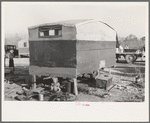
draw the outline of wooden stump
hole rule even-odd
[[[74,91],[75,95],[78,95],[77,83],[77,79],[75,78],[73,78],[74,84]]]
[[[32,75],[32,89],[35,89],[36,87],[36,75]]]

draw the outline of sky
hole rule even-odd
[[[28,27],[40,24],[47,23],[55,22],[59,21],[77,19],[98,19],[106,23],[115,29],[120,37],[126,37],[131,34],[133,34],[140,38],[146,35],[148,19],[148,3],[146,2],[2,2],[2,26],[5,34],[24,32],[28,33]]]

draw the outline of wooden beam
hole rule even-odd
[[[74,84],[74,91],[75,95],[78,95],[77,83],[77,79],[75,78],[73,78]]]
[[[35,89],[36,87],[36,75],[32,75],[32,79],[33,77],[32,82],[32,89]]]
[[[46,67],[32,66],[30,64],[29,69],[29,73],[30,75],[34,75],[41,76],[39,75],[44,76],[53,76],[57,77],[70,78],[75,78],[76,76],[76,68],[70,68],[56,67]]]

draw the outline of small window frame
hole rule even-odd
[[[28,47],[27,46],[27,42],[24,42],[23,45],[24,48]]]
[[[62,37],[62,25],[55,25],[51,26],[42,26],[38,28],[38,37],[41,38],[53,38]],[[47,31],[54,30],[54,31],[59,29],[60,31],[61,29],[61,35],[55,35],[41,36],[40,33],[45,31],[41,31],[42,29],[42,28],[47,28]]]

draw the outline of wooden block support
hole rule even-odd
[[[35,89],[36,87],[36,75],[32,75],[32,88]]]
[[[101,75],[96,77],[96,80],[95,83],[96,81],[95,86],[97,88],[101,87],[99,88],[105,88],[103,89],[109,90],[111,85],[113,84],[112,77],[107,75],[108,74],[101,74]]]
[[[75,95],[78,95],[77,83],[77,79],[75,78],[73,78],[74,84],[74,91]]]

